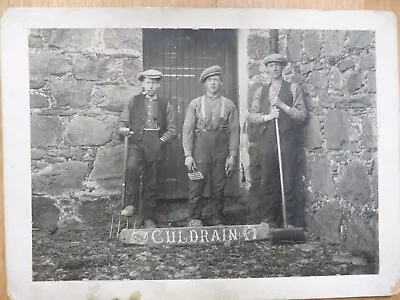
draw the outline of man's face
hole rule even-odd
[[[154,96],[157,92],[160,86],[160,84],[159,80],[157,80],[149,78],[146,77],[142,82],[142,86],[144,90],[145,93],[150,96]]]
[[[275,79],[279,79],[282,75],[283,67],[281,63],[277,62],[269,62],[266,66],[267,73],[273,78]]]
[[[205,84],[207,92],[214,94],[219,92],[222,85],[222,81],[220,75],[214,75],[207,77],[205,81]]]

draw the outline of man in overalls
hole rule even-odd
[[[255,93],[254,97],[248,117],[248,122],[256,125],[255,135],[257,140],[261,171],[261,178],[259,200],[259,211],[261,221],[268,222],[273,228],[282,222],[280,179],[277,141],[276,134],[275,119],[278,119],[281,145],[284,188],[287,212],[288,224],[294,226],[296,222],[295,195],[295,183],[297,167],[298,142],[297,144],[298,133],[297,129],[299,124],[305,121],[307,113],[303,97],[302,91],[299,85],[283,80],[282,76],[282,72],[287,63],[285,58],[279,54],[271,54],[264,59],[263,63],[266,67],[266,71],[271,78],[271,82],[258,89]]]
[[[163,74],[157,70],[148,70],[139,74],[138,78],[143,88],[143,92],[135,96],[127,102],[120,117],[120,127],[119,132],[123,135],[129,135],[129,131],[134,133],[129,137],[129,152],[126,177],[127,187],[127,206],[122,210],[121,215],[126,216],[132,216],[138,203],[140,195],[140,175],[143,169],[144,196],[143,205],[144,228],[152,228],[156,227],[154,220],[154,211],[158,200],[157,191],[157,182],[158,178],[157,173],[158,163],[161,158],[162,150],[163,145],[175,137],[175,113],[170,103],[157,94]]]
[[[210,178],[212,212],[211,225],[218,225],[223,224],[223,210],[224,204],[223,200],[226,177],[231,175],[234,170],[239,147],[239,127],[238,112],[234,103],[220,94],[220,90],[222,85],[221,68],[218,66],[213,66],[204,70],[200,76],[200,81],[205,84],[206,94],[191,101],[188,107],[183,127],[183,135],[182,140],[185,158],[185,164],[189,172],[199,171],[203,175],[203,179],[190,181],[188,206],[189,212],[189,222],[188,226],[202,226],[201,216],[203,205],[203,195],[208,178]]]

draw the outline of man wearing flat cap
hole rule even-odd
[[[157,193],[157,182],[158,178],[157,174],[158,162],[161,158],[163,145],[175,137],[175,113],[170,103],[158,95],[158,91],[163,74],[159,71],[150,69],[140,73],[138,77],[143,89],[143,92],[135,96],[127,102],[120,117],[120,126],[119,133],[122,135],[130,135],[129,140],[129,151],[127,171],[126,175],[127,189],[127,205],[120,214],[124,216],[132,216],[139,201],[140,183],[140,174],[143,169],[144,196],[143,203],[144,228],[152,228],[156,227],[154,219],[154,210],[158,200]],[[136,224],[139,226],[143,224]]]
[[[259,88],[255,93],[254,97],[248,117],[248,122],[254,125],[254,134],[253,139],[257,141],[258,153],[260,159],[261,175],[260,189],[258,198],[259,202],[258,212],[260,216],[261,221],[269,223],[272,226],[276,226],[282,222],[280,179],[277,141],[276,134],[275,119],[278,119],[281,147],[284,188],[287,212],[288,224],[295,226],[296,221],[295,200],[295,182],[297,167],[296,167],[298,147],[297,142],[298,134],[296,130],[299,124],[305,121],[307,113],[303,97],[302,91],[299,85],[285,81],[282,77],[282,72],[287,63],[286,59],[281,54],[271,54],[264,59],[262,63],[266,66],[266,71],[271,78],[271,82]]]
[[[205,94],[191,101],[188,107],[183,127],[183,134],[182,141],[185,157],[185,164],[189,172],[199,172],[203,175],[202,179],[190,181],[188,206],[189,212],[189,222],[188,226],[202,226],[201,216],[203,205],[203,195],[208,178],[210,179],[212,211],[211,225],[220,225],[224,223],[223,210],[223,202],[224,190],[227,176],[230,176],[234,170],[239,147],[239,129],[238,112],[234,103],[220,94],[222,84],[221,67],[217,66],[213,66],[204,70],[200,76],[200,81],[204,84],[206,92]]]

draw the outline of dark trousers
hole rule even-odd
[[[283,221],[282,216],[282,204],[281,187],[278,154],[278,148],[276,138],[275,131],[265,131],[259,142],[259,149],[261,173],[261,179],[259,193],[259,212],[261,220],[272,222],[281,225]],[[294,225],[296,212],[295,201],[295,184],[297,168],[297,146],[296,137],[292,132],[280,133],[281,143],[282,165],[284,184],[284,188],[286,204],[286,212],[288,223]]]
[[[212,209],[212,219],[223,219],[224,191],[226,180],[225,169],[225,165],[229,152],[228,137],[226,132],[216,130],[214,131],[203,131],[196,134],[194,143],[193,156],[197,165],[197,171],[200,171],[204,177],[202,180],[190,181],[189,192],[189,199],[188,203],[189,217],[195,219],[200,219],[201,217],[203,206],[203,196],[207,180],[210,179],[210,186]]]
[[[156,131],[144,131],[143,136],[139,143],[129,145],[129,152],[127,168],[127,205],[132,205],[138,208],[138,203],[140,195],[140,175],[143,170],[143,212],[144,218],[153,218],[158,198],[157,191],[158,175],[157,173],[161,150],[161,142]]]

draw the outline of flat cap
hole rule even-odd
[[[262,63],[265,65],[266,65],[271,62],[277,62],[282,64],[285,65],[287,64],[287,61],[284,56],[280,54],[275,53],[270,55],[269,55],[263,59]]]
[[[208,68],[203,71],[200,76],[200,81],[203,82],[209,77],[213,75],[221,75],[221,67],[216,65]]]
[[[137,75],[139,81],[141,81],[145,78],[158,79],[162,79],[163,75],[160,71],[152,69],[148,69],[148,70],[141,72]]]

